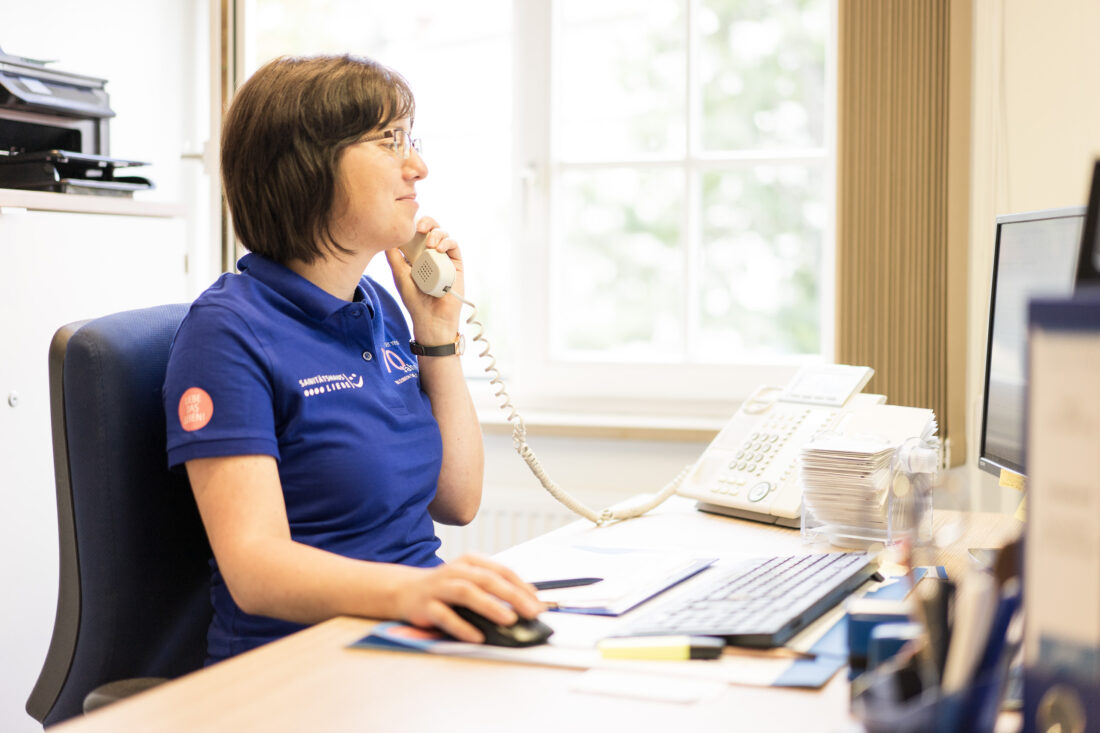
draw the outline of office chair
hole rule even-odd
[[[212,612],[209,596],[210,550],[185,473],[167,470],[164,413],[160,396],[171,339],[188,306],[164,305],[68,324],[57,331],[50,348],[49,374],[60,554],[58,602],[52,638],[43,668],[25,707],[29,715],[49,726],[157,683],[202,667],[205,656],[205,636]]]

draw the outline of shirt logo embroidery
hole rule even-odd
[[[353,374],[318,375],[309,378],[297,380],[302,390],[302,394],[307,397],[347,389],[361,389],[364,383],[362,375]]]
[[[389,348],[382,348],[387,373],[392,374],[395,370],[403,375],[393,382],[398,385],[416,376],[415,367],[405,362],[401,355]]]
[[[181,427],[184,431],[191,432],[196,431],[206,426],[212,418],[213,410],[213,404],[210,395],[204,390],[198,387],[191,387],[184,392],[179,401],[178,412]]]

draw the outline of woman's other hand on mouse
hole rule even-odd
[[[422,628],[439,628],[459,640],[469,642],[483,642],[483,634],[454,612],[450,606],[464,606],[502,625],[509,626],[517,621],[519,616],[534,618],[547,608],[537,599],[534,587],[524,582],[510,569],[476,554],[467,554],[450,563],[428,569],[411,568],[396,592],[397,611],[396,616]]]

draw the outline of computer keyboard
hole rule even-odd
[[[781,645],[857,588],[875,572],[875,567],[867,553],[808,553],[788,556],[762,557],[724,568],[719,567],[708,570],[695,587],[690,587],[658,606],[643,611],[639,618],[628,625],[625,635],[697,635],[722,637],[731,645],[763,648]]]

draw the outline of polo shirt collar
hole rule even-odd
[[[241,273],[254,278],[279,294],[301,309],[305,314],[318,321],[323,321],[349,305],[348,301],[337,298],[285,266],[256,253],[248,253],[238,261],[237,268]],[[356,286],[353,302],[364,301],[373,317],[374,308],[361,280]]]

